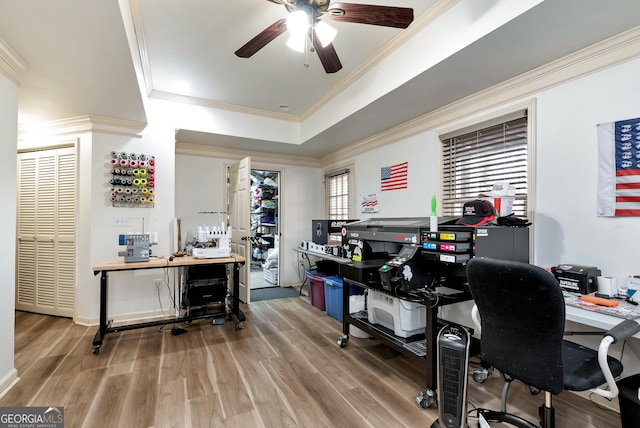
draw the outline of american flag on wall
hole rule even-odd
[[[395,190],[407,188],[408,166],[408,162],[403,162],[403,163],[381,168],[381,191]]]
[[[640,216],[640,118],[636,118],[598,125],[598,157],[599,155],[597,210],[598,216]]]

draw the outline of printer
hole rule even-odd
[[[595,267],[571,264],[560,264],[553,269],[554,275],[558,281],[560,286],[565,290],[571,292],[583,294],[590,294],[597,291],[597,277],[601,275],[601,270]]]

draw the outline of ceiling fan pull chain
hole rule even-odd
[[[312,42],[310,47],[308,44],[308,38],[305,37],[305,50],[304,48],[305,54],[305,59],[304,66],[305,68],[309,68],[310,64],[309,65],[308,54],[310,49],[313,45],[313,43]],[[311,34],[311,38],[313,38],[313,31],[311,31],[310,36]]]

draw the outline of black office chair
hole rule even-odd
[[[466,265],[469,287],[475,303],[473,316],[481,335],[481,358],[483,362],[500,371],[507,380],[503,391],[501,411],[478,410],[487,421],[503,421],[518,427],[533,428],[538,426],[520,417],[506,412],[506,401],[510,380],[516,379],[533,388],[543,391],[545,395],[545,403],[540,406],[540,427],[551,428],[555,427],[552,394],[558,394],[564,389],[578,391],[590,390],[610,399],[617,397],[618,390],[615,380],[622,372],[622,363],[606,354],[610,345],[631,336],[640,330],[640,325],[633,320],[626,320],[605,334],[598,352],[563,339],[565,323],[565,304],[562,291],[554,276],[546,270],[526,263],[484,258],[474,258]]]

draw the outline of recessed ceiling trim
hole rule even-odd
[[[306,120],[318,111],[326,104],[362,77],[376,65],[382,61],[395,51],[398,47],[414,36],[436,20],[461,0],[442,0],[437,2],[430,8],[421,15],[407,28],[400,32],[384,46],[360,65],[352,72],[314,103],[304,112],[300,116],[300,121]]]
[[[137,138],[141,137],[140,132],[146,127],[146,123],[93,116],[79,116],[65,119],[46,122],[35,126],[29,125],[20,126],[18,132],[20,140],[24,140],[36,138],[40,136],[60,136],[76,134],[86,132],[92,132],[133,137]]]
[[[524,98],[570,81],[640,57],[640,26],[639,26],[588,47],[464,98],[438,109],[350,145],[322,158],[322,164],[325,166],[401,140],[462,118]]]
[[[363,76],[374,66],[386,58],[398,47],[437,19],[456,4],[461,0],[440,0],[417,18],[408,28],[401,31],[388,43],[365,62],[359,66],[299,116],[285,114],[219,102],[206,99],[184,96],[178,94],[155,90],[153,86],[149,60],[144,35],[144,29],[138,0],[130,0],[136,38],[148,97],[153,97],[190,104],[227,110],[243,113],[290,121],[301,122],[309,118],[323,106]]]
[[[224,110],[237,112],[246,114],[255,115],[281,120],[293,122],[299,122],[299,117],[289,114],[274,112],[270,112],[258,109],[218,102],[207,99],[176,94],[168,92],[153,90],[150,95],[150,97],[174,102]]]
[[[201,156],[233,160],[239,160],[247,156],[247,151],[245,150],[227,148],[216,146],[185,143],[176,140],[176,148],[175,153],[178,155],[188,155]],[[253,161],[274,164],[279,164],[320,168],[320,159],[315,158],[277,153],[271,153],[256,151],[251,151],[250,155]]]
[[[0,71],[17,85],[19,86],[20,82],[19,80],[20,74],[26,71],[29,65],[9,46],[9,44],[0,37]]]
[[[143,77],[147,96],[150,96],[153,89],[151,71],[148,54],[142,17],[140,10],[139,0],[129,0],[137,48],[143,73]]]

